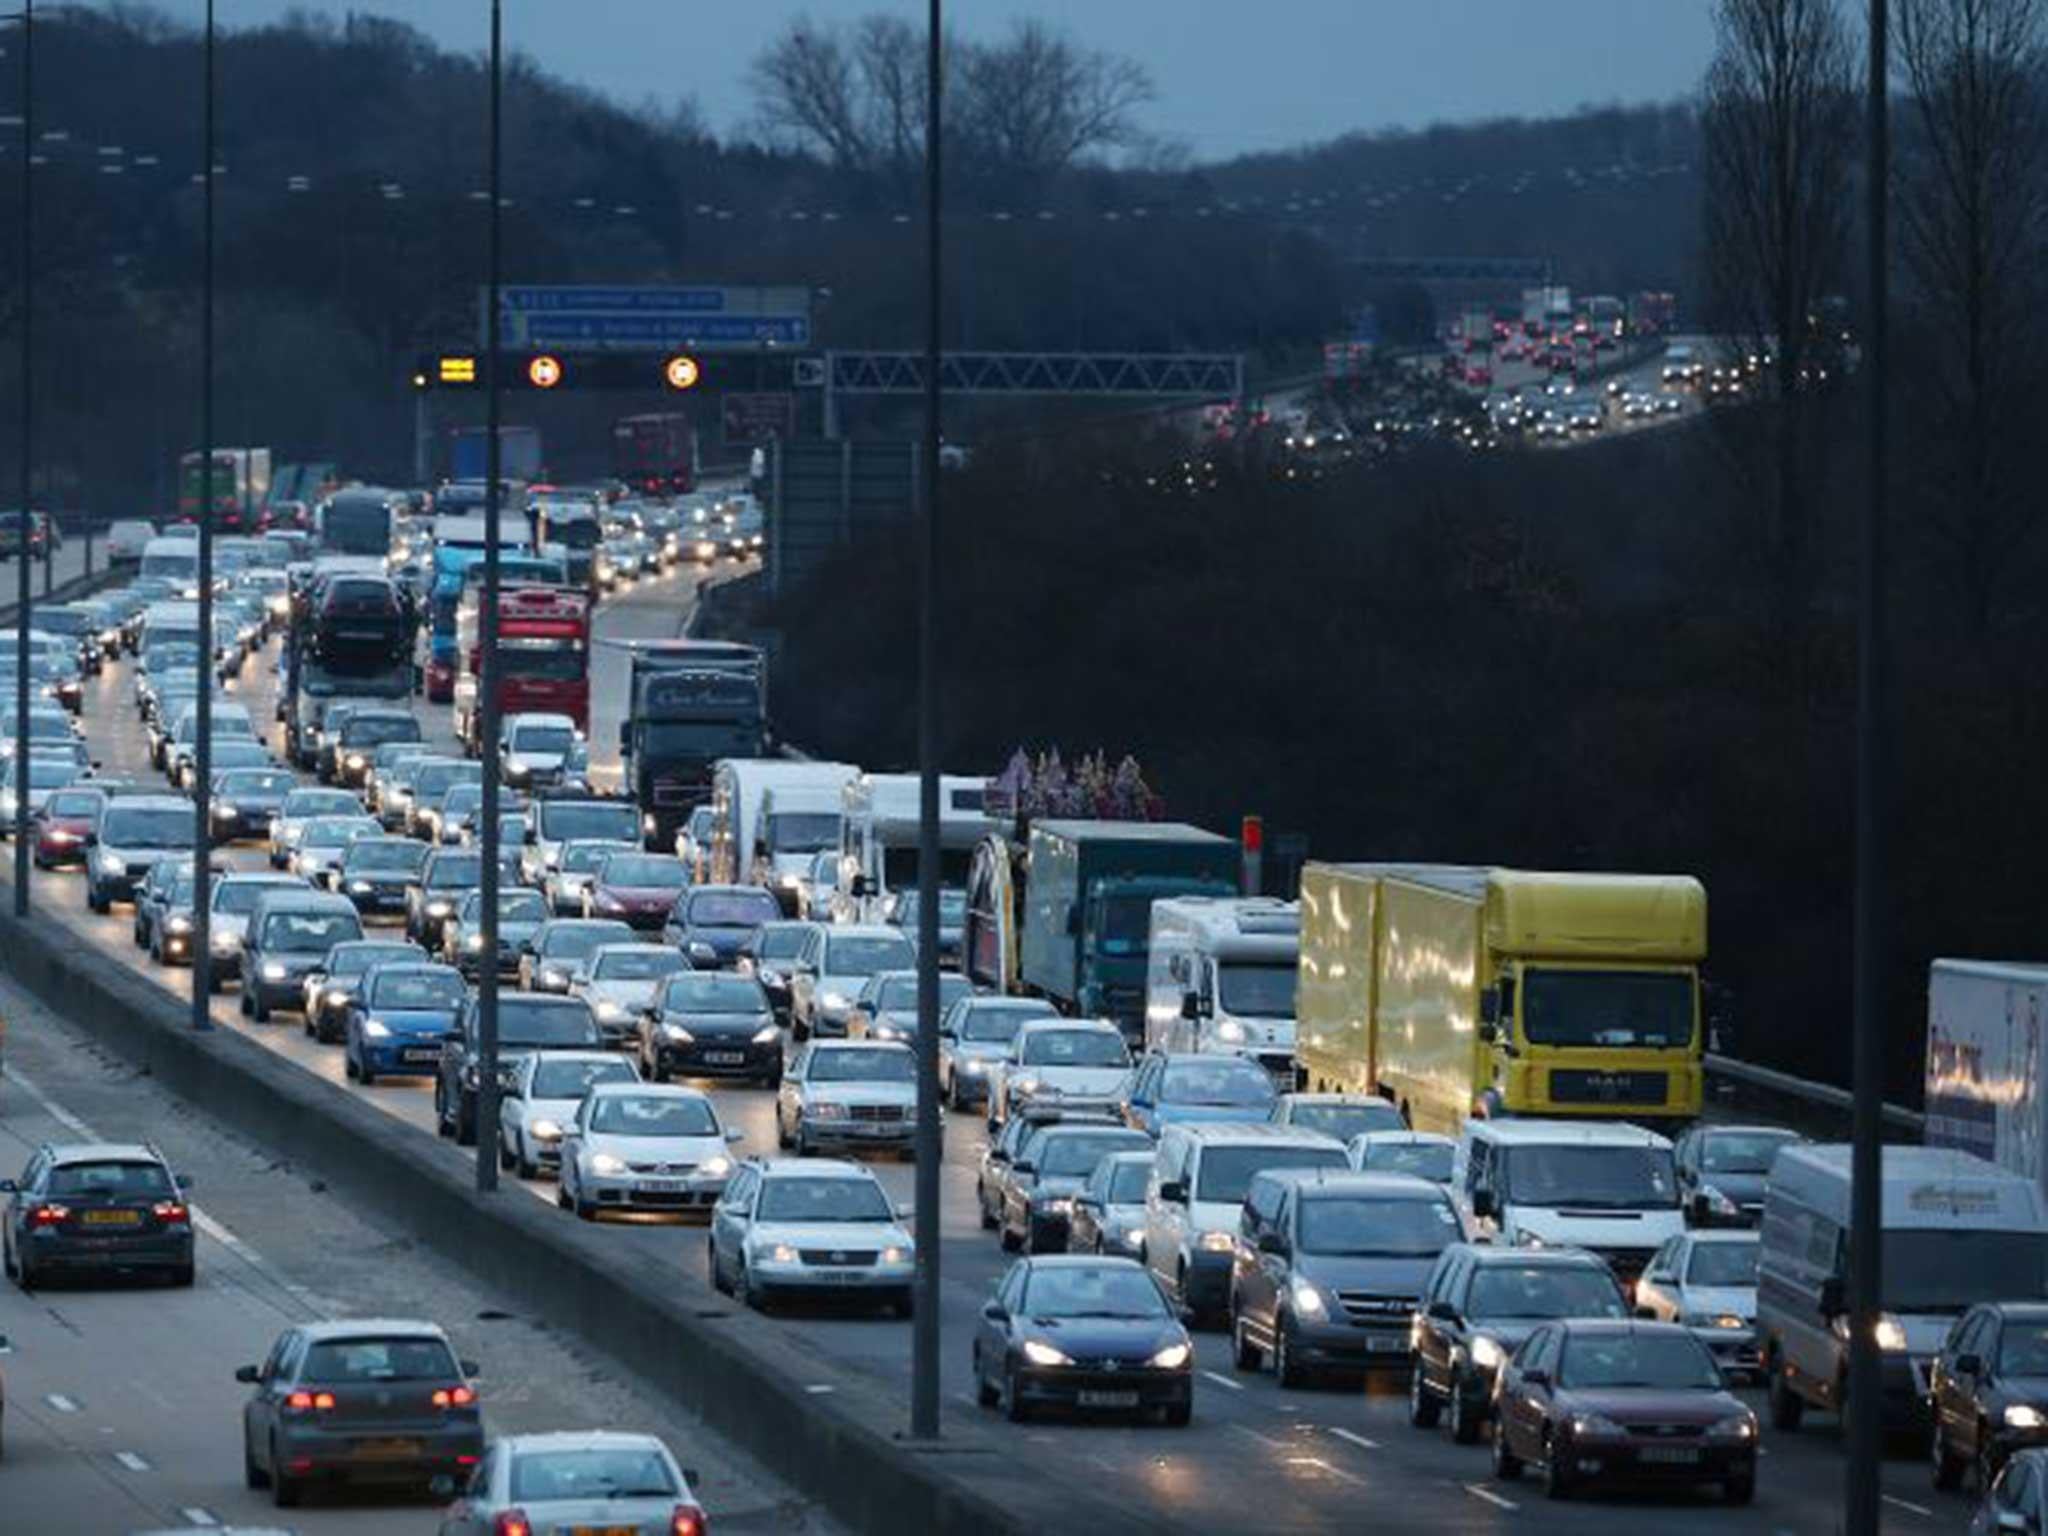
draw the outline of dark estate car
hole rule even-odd
[[[151,1270],[164,1273],[173,1285],[189,1286],[194,1280],[194,1232],[185,1190],[190,1186],[173,1172],[157,1150],[145,1144],[95,1144],[39,1145],[19,1179],[0,1181],[0,1189],[8,1198],[0,1233],[0,1259],[8,1276],[30,1290],[41,1277],[56,1272]]]

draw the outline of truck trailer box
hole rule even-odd
[[[2042,1035],[2048,1019],[2048,964],[1936,959],[1930,968],[1925,1088],[1926,1143],[1970,1152],[2029,1180],[2048,1193],[2048,1096],[2042,1092]]]

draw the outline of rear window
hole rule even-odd
[[[160,1164],[137,1161],[107,1161],[61,1165],[51,1171],[48,1182],[50,1195],[77,1198],[93,1197],[113,1199],[172,1194],[173,1190],[168,1173]]]
[[[665,1461],[651,1449],[604,1448],[537,1452],[520,1455],[513,1462],[510,1474],[511,1498],[531,1502],[674,1497],[680,1493]]]
[[[310,1348],[300,1379],[311,1382],[338,1384],[460,1379],[457,1364],[447,1344],[440,1339],[369,1337],[317,1343]]]
[[[275,913],[265,921],[262,936],[262,947],[275,951],[324,951],[337,943],[362,937],[360,923],[353,913],[325,912]]]

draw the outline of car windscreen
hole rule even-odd
[[[77,817],[89,817],[99,812],[105,797],[97,790],[72,792],[60,791],[52,796],[48,803],[48,812],[54,817],[66,818]]]
[[[351,814],[360,812],[362,803],[353,795],[344,791],[320,789],[298,789],[287,795],[282,808],[282,815],[295,820],[327,814]]]
[[[688,870],[679,860],[661,856],[633,855],[613,853],[600,866],[599,877],[606,884],[620,887],[678,889],[689,883]]]
[[[538,951],[550,960],[579,960],[588,956],[595,948],[608,943],[631,942],[634,935],[622,924],[559,925],[550,929],[540,943]]]
[[[619,845],[615,843],[595,842],[585,842],[578,844],[573,844],[563,851],[560,868],[568,873],[590,873],[618,851]]]
[[[1882,1236],[1882,1285],[1885,1309],[1895,1313],[1958,1313],[1980,1300],[2048,1297],[2048,1233],[1947,1228],[1943,1229],[1887,1229]]]
[[[430,1337],[368,1337],[317,1342],[310,1347],[299,1378],[304,1381],[332,1385],[428,1380],[460,1380],[456,1362],[446,1342]]]
[[[657,1094],[620,1094],[607,1094],[590,1103],[590,1129],[595,1132],[628,1136],[666,1137],[718,1135],[719,1125],[708,1101],[699,1098]]]
[[[766,817],[761,837],[771,851],[777,853],[804,853],[837,847],[841,833],[841,817],[835,812],[777,812]]]
[[[1224,1013],[1242,1017],[1292,1018],[1295,1014],[1297,969],[1293,963],[1256,964],[1226,963],[1218,967],[1217,1004]]]
[[[1219,1057],[1213,1060],[1176,1061],[1165,1069],[1160,1092],[1162,1102],[1185,1105],[1260,1108],[1260,1119],[1278,1097],[1271,1076],[1258,1064],[1239,1058]]]
[[[306,822],[301,831],[302,843],[314,846],[341,847],[365,835],[374,835],[382,831],[382,827],[372,820],[354,816],[313,818]]]
[[[572,839],[599,839],[620,843],[637,842],[641,832],[639,812],[631,803],[616,801],[572,801],[543,799],[536,808],[538,834],[549,842]]]
[[[1106,1029],[1045,1029],[1035,1031],[1021,1043],[1021,1062],[1026,1065],[1054,1067],[1125,1067],[1129,1065],[1128,1047],[1120,1034]]]
[[[481,883],[481,854],[451,856],[444,854],[433,858],[424,875],[425,884],[433,888],[448,889],[468,888]]]
[[[2008,1378],[2037,1378],[2048,1376],[2048,1320],[2009,1316],[2001,1327],[1997,1365],[1999,1374]]]
[[[672,977],[664,987],[661,1006],[664,1010],[682,1012],[755,1014],[766,1011],[768,1004],[758,984],[749,978],[717,973],[688,973]]]
[[[909,968],[915,964],[914,953],[908,941],[899,936],[831,935],[828,939],[822,970],[827,974],[838,976],[864,976],[881,970]]]
[[[1718,1131],[1705,1135],[1701,1149],[1701,1165],[1704,1172],[1762,1175],[1768,1173],[1778,1152],[1798,1141],[1796,1136],[1764,1132]]]
[[[306,911],[273,913],[264,919],[261,936],[261,946],[268,951],[324,952],[335,944],[362,937],[360,922],[353,913]]]
[[[674,1499],[680,1492],[666,1463],[654,1450],[625,1447],[524,1451],[513,1458],[509,1474],[511,1499],[525,1503],[568,1502],[597,1502],[626,1499]],[[589,1524],[590,1530],[639,1529],[638,1520],[622,1525],[607,1518],[601,1525]]]
[[[1471,1319],[1539,1319],[1581,1317],[1618,1318],[1627,1316],[1625,1302],[1612,1276],[1603,1265],[1587,1263],[1559,1264],[1501,1264],[1482,1265],[1473,1277],[1465,1312]]]
[[[800,952],[808,936],[808,929],[800,926],[784,927],[767,927],[762,930],[755,946],[755,953],[761,960],[778,960],[791,958]]]
[[[652,980],[671,975],[683,969],[686,963],[683,956],[676,951],[649,944],[635,944],[611,948],[597,958],[592,974],[593,979],[599,982]]]
[[[761,1186],[756,1220],[800,1223],[823,1222],[889,1222],[894,1219],[892,1207],[880,1186],[871,1179],[843,1177],[822,1178],[793,1177],[766,1179]]]
[[[430,803],[459,783],[477,782],[481,775],[481,765],[474,763],[440,763],[430,765],[417,775],[414,784],[417,795],[423,803]]]
[[[1522,985],[1523,1028],[1530,1043],[1551,1046],[1661,1048],[1683,1047],[1692,1040],[1694,1020],[1694,989],[1689,973],[1577,970],[1534,968],[1525,973]]]
[[[1377,1098],[1351,1103],[1297,1102],[1288,1111],[1288,1122],[1295,1127],[1324,1133],[1344,1142],[1358,1135],[1376,1131],[1397,1131],[1407,1129],[1398,1108],[1390,1102]]]
[[[695,927],[753,928],[782,916],[781,909],[775,898],[765,890],[758,891],[701,892],[690,897],[687,906],[687,922]],[[829,966],[836,974],[845,974],[835,966]]]
[[[421,728],[417,720],[410,717],[379,715],[353,718],[344,725],[341,735],[342,744],[351,747],[365,747],[421,741]]]
[[[1030,1318],[1088,1318],[1165,1319],[1168,1314],[1162,1295],[1148,1274],[1137,1266],[1091,1264],[1034,1267],[1029,1274],[1019,1310]]]
[[[370,1007],[403,1010],[432,1010],[451,1011],[461,1006],[466,994],[465,984],[457,973],[438,971],[395,971],[374,978],[367,999]]]
[[[992,1004],[968,1008],[960,1033],[963,1040],[990,1043],[1005,1043],[1012,1040],[1021,1026],[1030,1019],[1046,1017],[1047,1010],[1035,1007],[1023,1008],[1001,1004]]]
[[[356,941],[338,947],[329,957],[326,969],[330,980],[362,974],[375,966],[394,962],[415,961],[421,958],[419,949],[411,944]]]
[[[237,796],[258,797],[281,796],[290,792],[295,782],[289,773],[273,770],[235,770],[221,775],[217,791],[222,795],[231,798]]]
[[[213,886],[212,907],[215,912],[230,914],[246,914],[252,910],[260,896],[268,891],[293,888],[297,882],[282,879],[274,880],[250,880],[222,879]]]
[[[1112,1204],[1137,1204],[1143,1202],[1154,1168],[1153,1158],[1118,1163],[1110,1173],[1107,1201]]]
[[[75,1199],[127,1199],[152,1196],[170,1196],[174,1191],[168,1172],[159,1164],[141,1161],[106,1160],[63,1164],[51,1169],[47,1182],[49,1195]]]
[[[1048,1135],[1037,1150],[1035,1160],[1038,1176],[1086,1177],[1101,1159],[1110,1153],[1138,1150],[1150,1144],[1142,1132],[1106,1132],[1079,1134],[1069,1132]]]
[[[1449,1144],[1399,1142],[1367,1146],[1360,1171],[1404,1173],[1438,1183],[1449,1183],[1456,1149]]]
[[[348,851],[344,867],[351,873],[373,871],[414,873],[421,867],[430,851],[424,844],[409,840],[373,840],[359,839]]]
[[[588,1008],[579,1002],[505,996],[500,999],[500,1043],[524,1046],[569,1045],[595,1042],[596,1032]]]
[[[630,1063],[623,1059],[598,1061],[586,1060],[561,1060],[544,1058],[535,1066],[530,1093],[534,1099],[580,1100],[591,1087],[601,1083],[634,1080],[635,1074]]]
[[[1675,1207],[1679,1201],[1672,1155],[1667,1148],[1648,1146],[1610,1146],[1537,1143],[1507,1147],[1503,1155],[1505,1199],[1521,1205],[1625,1210]]]
[[[914,1059],[907,1049],[896,1048],[884,1050],[818,1050],[813,1057],[808,1075],[811,1082],[848,1082],[869,1081],[895,1083],[908,1083],[914,1080]]]
[[[510,751],[515,754],[559,755],[566,753],[575,743],[575,733],[571,728],[551,725],[524,725],[513,731],[508,744]]]
[[[1298,1219],[1298,1246],[1303,1253],[1336,1256],[1408,1258],[1433,1257],[1462,1235],[1449,1199],[1388,1198],[1324,1194],[1302,1199]]]
[[[1570,1333],[1565,1340],[1556,1375],[1557,1386],[1569,1389],[1642,1388],[1717,1390],[1723,1385],[1719,1370],[1705,1348],[1688,1333],[1639,1332],[1635,1330],[1602,1330]]]
[[[1746,1288],[1756,1286],[1761,1243],[1754,1239],[1728,1242],[1699,1242],[1693,1246],[1683,1279],[1687,1285]]]
[[[891,978],[878,988],[877,1008],[882,1011],[914,1014],[917,1007],[917,979],[913,976]],[[955,972],[942,972],[938,978],[938,1013],[942,1016],[947,1008],[971,990],[971,984],[966,977]]]
[[[1203,1151],[1193,1195],[1198,1202],[1241,1203],[1255,1174],[1272,1169],[1293,1168],[1348,1168],[1348,1159],[1342,1149],[1292,1145],[1281,1141],[1243,1146],[1209,1146]]]
[[[193,836],[193,814],[189,809],[122,807],[117,804],[109,809],[101,829],[102,845],[119,848],[140,847],[163,848],[190,846]]]

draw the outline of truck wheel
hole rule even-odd
[[[1768,1408],[1771,1428],[1783,1432],[1796,1432],[1800,1427],[1806,1406],[1805,1401],[1791,1386],[1786,1377],[1782,1361],[1774,1358],[1768,1368]]]

